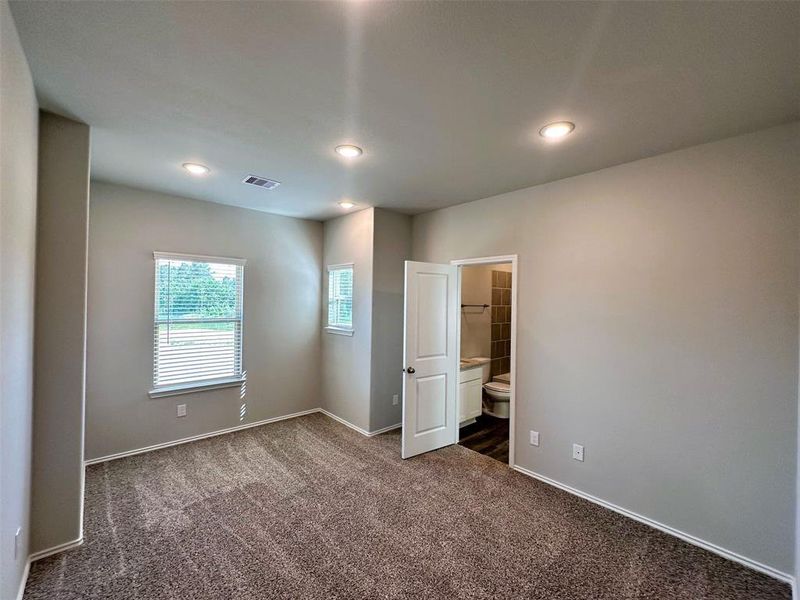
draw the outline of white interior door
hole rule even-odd
[[[402,457],[407,458],[445,446],[456,443],[458,422],[456,399],[458,384],[459,351],[456,347],[458,310],[457,267],[450,265],[405,261],[405,310],[403,408]]]

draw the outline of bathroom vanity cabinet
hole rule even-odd
[[[459,374],[459,389],[458,393],[459,405],[459,423],[475,418],[481,415],[482,409],[482,376],[483,370],[481,366],[461,370]]]

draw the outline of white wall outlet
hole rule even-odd
[[[17,560],[19,556],[21,539],[22,528],[18,527],[15,534],[14,541],[14,559]]]
[[[577,444],[573,444],[572,457],[574,459],[583,462],[584,460],[584,446]]]
[[[539,446],[539,432],[530,430],[530,444],[534,446]]]
[[[399,403],[399,395],[395,394],[392,399],[392,405],[398,405]]]
[[[187,409],[186,404],[178,404],[176,407],[177,417],[185,417],[187,414]]]

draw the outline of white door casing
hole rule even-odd
[[[407,458],[445,446],[456,443],[458,426],[457,403],[459,352],[457,345],[458,292],[457,285],[457,267],[451,265],[405,261],[405,302],[403,408],[402,457]]]
[[[506,255],[468,258],[452,260],[450,264],[460,267],[471,265],[487,265],[507,263],[511,264],[512,271],[511,308],[511,344],[510,363],[511,391],[509,405],[510,414],[509,431],[509,466],[515,467],[515,439],[516,391],[517,371],[516,364],[518,292],[519,286],[518,264],[519,256],[515,255]],[[460,328],[461,320],[457,321],[459,330],[457,343],[460,344],[461,333]],[[461,273],[459,270],[459,287]]]

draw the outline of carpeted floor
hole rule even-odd
[[[148,600],[174,599],[199,600],[406,598],[411,599],[465,598],[584,599],[789,599],[788,586],[508,469],[504,464],[457,445],[406,461],[399,459],[399,432],[367,439],[319,413],[87,468],[85,545],[32,565],[25,600],[129,599]]]

